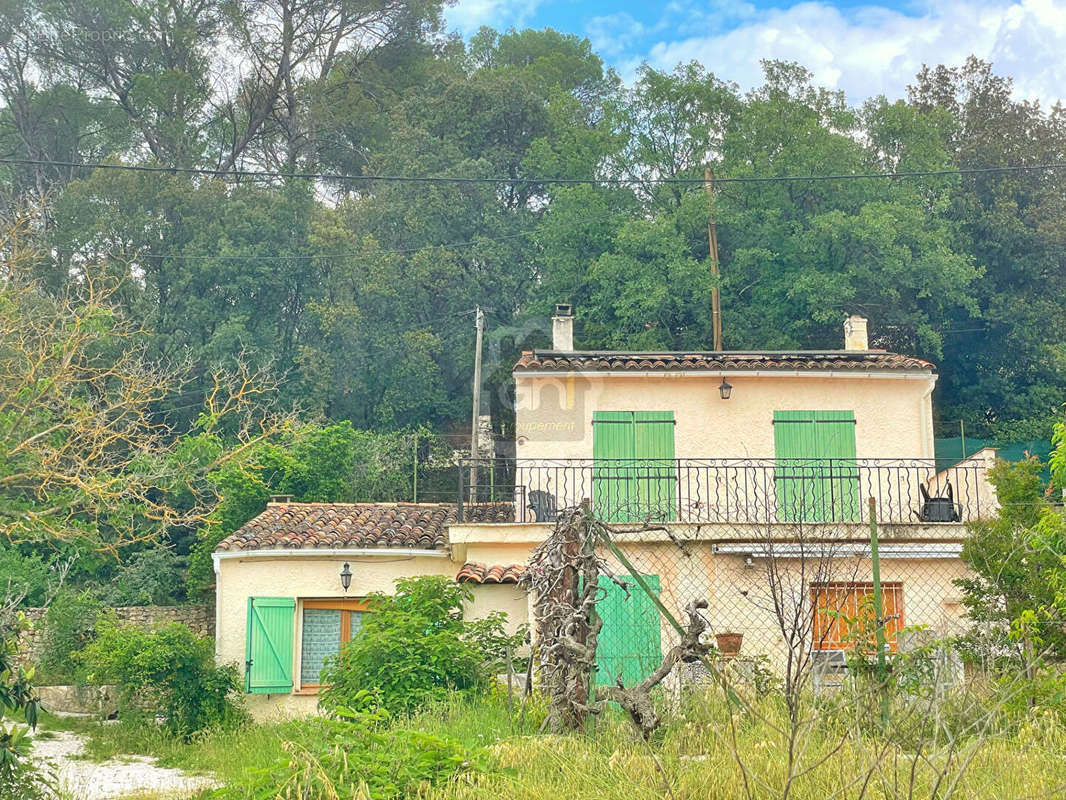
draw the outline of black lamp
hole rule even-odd
[[[340,578],[341,584],[345,592],[347,592],[351,584],[352,574],[348,563],[344,563],[343,567],[340,574]]]
[[[732,389],[732,385],[727,382],[725,376],[723,376],[722,381],[719,387],[720,396],[724,400],[730,399]]]

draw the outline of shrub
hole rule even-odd
[[[29,743],[29,736],[26,727],[5,724],[4,718],[10,713],[21,714],[32,731],[36,726],[39,701],[32,686],[33,670],[18,666],[15,659],[18,654],[20,634],[29,627],[24,614],[13,612],[9,604],[0,602],[0,797],[12,800],[35,800],[43,795],[39,788],[42,782],[41,777],[25,758]]]
[[[106,613],[104,603],[89,591],[76,592],[71,589],[60,593],[49,607],[42,621],[42,646],[39,664],[41,683],[61,684],[75,682],[79,678],[74,654],[82,650],[95,638],[98,622]]]
[[[119,606],[150,605],[175,605],[184,598],[184,559],[167,548],[154,547],[134,554],[119,568],[110,585],[103,593],[104,598],[109,604]]]
[[[44,604],[51,576],[50,565],[38,554],[21,552],[19,548],[12,546],[0,545],[0,593],[15,598],[21,597],[23,606],[39,606]]]
[[[90,681],[98,684],[115,683],[119,688],[121,711],[132,716],[149,713],[162,713],[165,717],[165,727],[173,735],[184,737],[210,726],[231,724],[239,720],[242,714],[238,701],[241,685],[239,673],[234,666],[215,666],[212,640],[198,635],[181,623],[172,623],[152,631],[103,619],[96,639],[77,657],[85,665]]]
[[[462,618],[463,603],[472,597],[468,590],[441,575],[397,580],[397,594],[371,596],[371,613],[366,615],[359,634],[323,671],[323,682],[329,686],[320,697],[321,706],[336,713],[340,709],[365,707],[368,691],[383,708],[392,713],[408,712],[453,693],[477,693],[487,688],[501,661],[502,647],[517,645],[522,635],[507,637],[503,631],[504,614],[496,614],[486,620],[466,621]]]

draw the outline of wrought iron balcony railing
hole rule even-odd
[[[890,523],[964,523],[989,515],[997,505],[983,463],[963,462],[940,466],[932,459],[489,459],[465,460],[460,466],[458,491],[460,520],[471,520],[470,503],[512,503],[515,521],[553,521],[561,510],[587,501],[603,520],[622,522],[745,523],[868,523],[868,497],[875,498],[879,522]]]

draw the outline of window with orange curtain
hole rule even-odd
[[[845,582],[811,584],[811,599],[813,612],[812,645],[813,650],[842,650],[854,648],[857,643],[871,643],[875,640],[873,590],[873,583]],[[903,608],[903,583],[882,583],[882,602],[885,621],[885,638],[892,653],[897,652],[898,645],[897,636],[904,625]]]

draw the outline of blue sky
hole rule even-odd
[[[643,61],[664,70],[682,61],[697,60],[715,74],[748,88],[760,81],[759,59],[768,57],[800,61],[813,71],[820,84],[845,90],[853,103],[880,94],[900,98],[922,63],[960,64],[970,53],[994,62],[999,72],[1015,77],[1015,95],[1047,104],[1066,97],[1066,0],[923,0],[877,3],[837,0],[728,2],[724,0],[615,0],[460,0],[445,13],[450,27],[468,36],[483,24],[504,30],[510,27],[550,27],[588,37],[607,61],[629,80]]]

